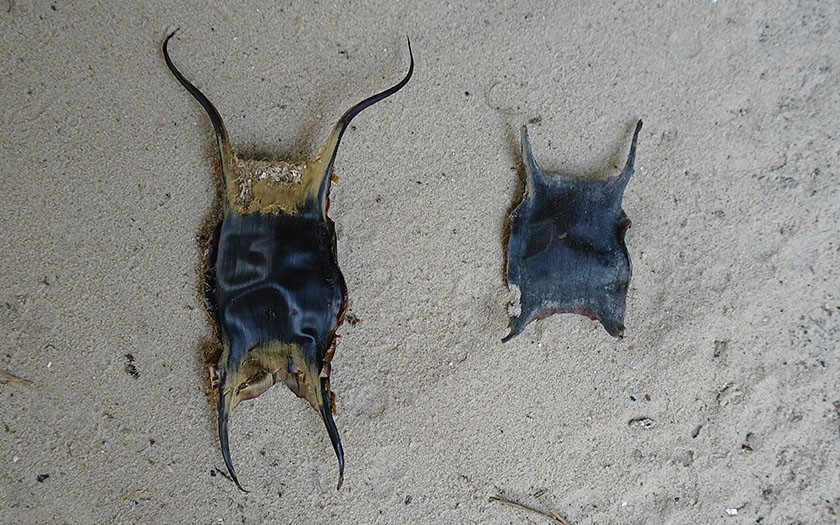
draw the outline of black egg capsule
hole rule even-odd
[[[330,362],[335,351],[336,329],[342,324],[347,302],[346,284],[336,259],[336,235],[333,221],[327,215],[334,162],[342,135],[353,118],[366,108],[400,91],[412,76],[414,64],[409,41],[410,67],[401,82],[355,105],[342,115],[314,160],[293,162],[243,159],[236,154],[219,113],[206,96],[190,83],[172,63],[167,46],[175,31],[163,43],[164,58],[173,75],[206,110],[213,126],[219,153],[219,171],[224,191],[223,218],[210,242],[205,275],[206,303],[210,314],[218,325],[222,348],[214,370],[218,385],[218,429],[223,458],[233,481],[242,489],[232,464],[228,436],[228,416],[239,402],[259,396],[274,384],[283,381],[296,395],[307,400],[322,418],[339,462],[339,489],[344,476],[344,454],[334,419],[335,397],[330,388]]]
[[[637,141],[643,123],[640,119],[635,127],[627,160],[622,171],[618,176],[602,180],[570,177],[543,171],[538,165],[532,152],[526,128],[521,129],[521,154],[526,176],[526,194],[511,216],[511,227],[508,245],[507,278],[509,286],[519,292],[518,311],[510,312],[510,332],[502,341],[508,341],[521,333],[530,322],[558,313],[575,313],[599,320],[610,335],[621,338],[624,333],[625,301],[631,275],[631,261],[625,242],[625,233],[631,222],[622,208],[623,193],[634,171]]]

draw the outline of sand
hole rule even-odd
[[[0,362],[0,523],[395,523],[464,524],[837,523],[840,510],[840,265],[837,123],[840,119],[840,4],[815,0],[792,2],[592,3],[252,2],[211,9],[204,4],[7,1],[0,8],[2,213],[0,325],[4,339]],[[223,470],[202,344],[213,336],[199,296],[202,249],[199,238],[215,206],[214,145],[207,116],[164,67],[160,44],[173,28],[172,58],[217,106],[239,151],[256,158],[302,159],[313,155],[344,109],[401,79],[409,62],[404,36],[410,35],[416,59],[415,77],[403,91],[358,116],[338,155],[330,213],[338,228],[338,257],[350,291],[350,312],[359,322],[341,327],[332,376],[347,464],[345,487],[336,492],[337,466],[321,421],[306,403],[281,386],[237,408],[231,422],[232,454],[247,495],[219,473]],[[568,313],[539,321],[506,345],[508,292],[502,270],[508,214],[523,196],[517,129],[526,123],[542,168],[591,178],[615,174],[623,163],[637,118],[645,122],[623,207],[633,222],[626,239],[635,268],[627,301],[626,338],[612,339],[597,322]],[[490,500],[497,495],[560,518]]]

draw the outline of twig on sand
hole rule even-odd
[[[518,501],[513,500],[501,495],[490,496],[490,501],[496,501],[510,506],[539,514],[550,519],[558,525],[569,525],[569,522],[562,517],[556,510],[550,510],[546,511]]]
[[[228,474],[217,467],[215,467],[215,471],[217,472],[229,481],[233,482],[233,480]]]
[[[17,376],[3,369],[0,369],[0,381],[12,382],[22,386],[31,390],[37,390],[37,385],[33,382],[23,378]]]

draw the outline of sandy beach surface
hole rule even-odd
[[[827,1],[579,2],[242,2],[211,8],[204,2],[8,2],[0,4],[2,218],[0,292],[0,523],[671,524],[831,524],[840,522],[840,44],[840,3]],[[170,48],[174,62],[217,106],[239,151],[253,158],[301,159],[313,156],[340,115],[356,102],[399,81],[408,66],[407,34],[416,58],[415,76],[404,90],[357,116],[339,151],[330,207],[354,322],[343,324],[331,372],[347,463],[345,485],[336,492],[336,460],[318,414],[282,385],[236,408],[231,421],[232,454],[246,494],[225,477],[216,431],[215,410],[202,349],[213,334],[200,297],[203,234],[216,205],[215,148],[207,115],[167,71],[160,48],[166,34],[180,26]],[[509,214],[524,192],[517,131],[527,124],[536,157],[545,170],[584,177],[614,176],[624,163],[634,123],[645,120],[623,206],[633,223],[626,238],[633,263],[624,339],[612,339],[596,321],[568,313],[541,320],[506,345],[508,291],[503,270]]]

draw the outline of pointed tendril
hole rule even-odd
[[[378,102],[400,91],[409,81],[413,75],[414,65],[414,60],[411,46],[410,39],[406,36],[410,58],[410,65],[407,73],[401,81],[389,88],[366,99],[358,103],[345,112],[340,118],[334,128],[334,133],[337,133],[336,142],[331,152],[329,152],[330,158],[324,174],[327,187],[332,171],[333,164],[337,154],[342,136],[352,120],[356,116],[365,109]]]
[[[220,392],[219,400],[218,426],[220,443],[223,457],[226,467],[232,479],[240,490],[247,493],[248,491],[243,488],[238,479],[233,466],[230,453],[228,427],[228,422],[229,416],[224,392]]]
[[[345,463],[344,458],[344,454],[338,430],[334,421],[332,414],[332,407],[331,398],[326,387],[326,382],[322,379],[322,403],[320,408],[320,412],[336,455],[339,467],[339,478],[336,489],[339,490],[343,484]]]
[[[207,113],[211,121],[216,137],[219,151],[221,167],[225,166],[223,160],[224,153],[223,149],[229,142],[228,135],[220,114],[215,107],[204,94],[182,75],[171,60],[168,50],[168,45],[171,38],[176,34],[179,29],[176,29],[166,37],[162,47],[166,64],[174,76],[182,85],[201,105]]]
[[[634,164],[635,160],[638,136],[642,127],[643,123],[641,119],[639,119],[636,125],[631,143],[630,150],[624,169],[626,170]]]

